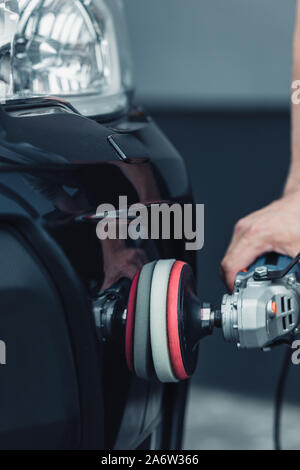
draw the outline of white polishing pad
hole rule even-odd
[[[174,382],[178,382],[172,369],[169,352],[167,328],[167,301],[169,278],[175,260],[159,260],[155,266],[152,278],[150,304],[150,327],[152,354],[155,371],[159,381],[166,383]]]

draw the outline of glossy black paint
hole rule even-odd
[[[118,206],[118,195],[127,195],[129,204],[137,202],[149,203],[165,200],[181,202],[193,202],[185,166],[180,156],[151,119],[137,109],[122,118],[105,124],[82,117],[62,102],[51,100],[34,100],[32,104],[24,103],[19,106],[0,108],[0,219],[24,228],[23,236],[29,238],[37,254],[50,271],[53,282],[63,300],[62,305],[66,315],[69,334],[74,344],[73,358],[78,379],[78,390],[85,389],[81,398],[83,407],[78,419],[84,431],[84,438],[72,444],[75,448],[113,448],[126,449],[139,447],[159,427],[161,431],[158,445],[167,448],[180,447],[187,384],[168,386],[144,382],[135,378],[128,372],[124,357],[124,344],[99,344],[91,320],[91,309],[80,305],[92,298],[94,292],[122,277],[124,265],[129,273],[135,272],[145,262],[160,258],[175,258],[188,261],[195,267],[194,256],[185,252],[183,240],[130,242],[117,240],[100,242],[96,235],[96,224],[84,215],[94,214],[101,203],[108,203]],[[60,445],[49,438],[48,447],[65,448],[67,442],[62,439]],[[111,143],[110,135],[122,151],[123,158]],[[92,409],[96,410],[92,425],[87,421]],[[52,111],[48,114],[38,114],[43,105]],[[47,253],[46,237],[54,250]],[[78,309],[78,322],[74,321],[73,312]],[[66,269],[73,281],[66,282]],[[3,380],[4,366],[0,371],[0,384]],[[20,225],[14,221],[21,217],[25,222]],[[30,433],[30,425],[24,427],[24,433]],[[76,300],[75,289],[80,293],[80,301]],[[33,231],[37,234],[35,239],[30,238]],[[29,393],[26,398],[29,402],[33,399]],[[16,366],[14,374],[18,375],[20,370]],[[10,408],[14,403],[5,403]],[[19,316],[23,312],[20,304]],[[49,390],[49,400],[53,399]]]

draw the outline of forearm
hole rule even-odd
[[[221,265],[222,271],[228,287],[232,291],[236,274],[242,269],[250,265],[261,255],[273,251],[293,258],[299,252],[300,242],[300,104],[292,104],[292,156],[289,174],[283,197],[263,208],[239,220],[235,227],[231,241]],[[300,81],[300,0],[298,0],[294,45],[294,57],[293,80]]]
[[[284,193],[289,194],[300,190],[300,104],[292,104],[292,137],[291,135],[292,155],[290,169]],[[300,80],[300,0],[298,1],[294,39],[293,60],[293,81]]]

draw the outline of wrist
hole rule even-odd
[[[283,197],[292,195],[296,195],[300,194],[300,175],[299,178],[294,177],[292,178],[288,178],[283,191]]]
[[[289,198],[293,200],[298,200],[298,198],[300,202],[300,183],[298,184],[286,186],[283,192],[282,197],[283,198]]]

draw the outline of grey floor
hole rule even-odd
[[[273,404],[271,400],[259,399],[214,389],[201,387],[196,385],[191,389],[187,415],[184,448],[190,450],[268,450],[273,448],[272,434]],[[282,444],[284,449],[300,449],[300,408],[291,404],[285,404],[282,423]]]

